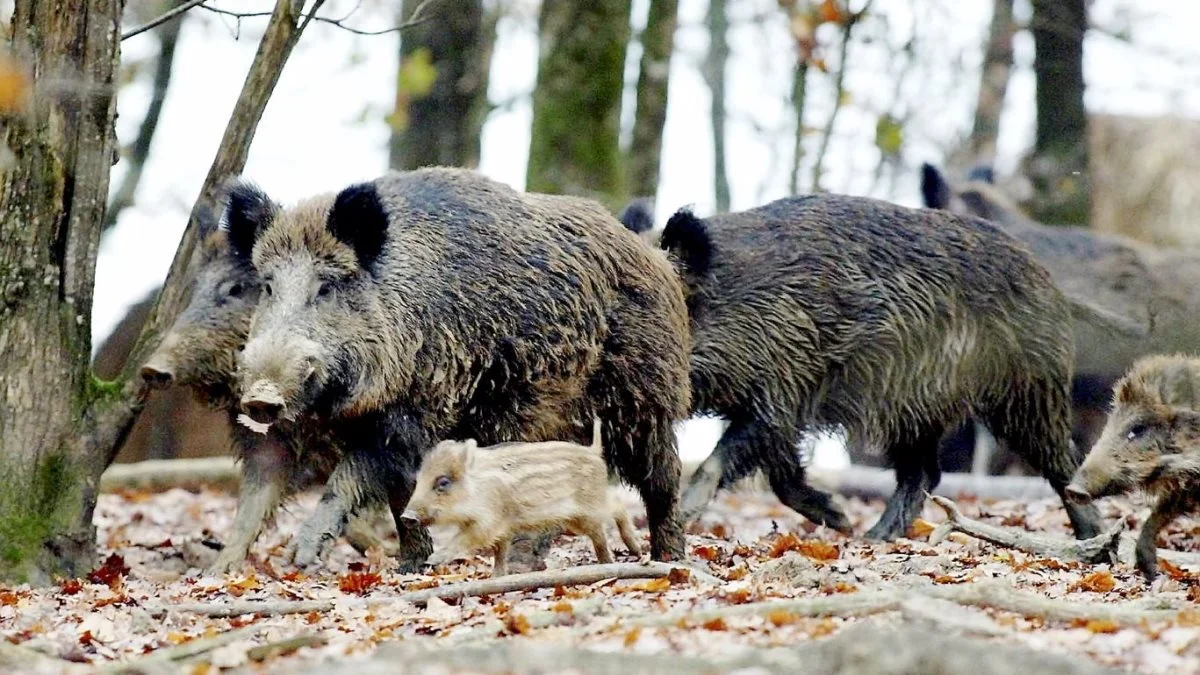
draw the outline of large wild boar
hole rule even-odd
[[[156,390],[175,385],[193,390],[198,398],[225,416],[243,472],[233,530],[211,570],[225,573],[241,565],[251,545],[286,495],[326,478],[341,455],[334,438],[320,428],[286,424],[275,425],[267,435],[256,434],[234,420],[239,413],[239,400],[235,393],[235,354],[245,340],[262,285],[245,251],[250,245],[234,246],[227,232],[218,228],[216,219],[209,214],[200,219],[200,257],[188,304],[141,369],[141,376]],[[360,523],[355,523],[347,537],[360,552],[380,542]],[[420,563],[420,559],[409,562],[409,568]]]
[[[856,197],[817,195],[779,200],[748,211],[700,219],[685,210],[674,214],[661,234],[660,245],[673,255],[685,280],[693,334],[691,367],[692,411],[724,416],[730,423],[715,450],[695,473],[682,500],[685,519],[697,516],[718,490],[761,467],[781,501],[814,521],[846,530],[848,522],[826,494],[808,486],[794,447],[802,430],[843,427],[851,444],[883,449],[896,469],[898,488],[868,537],[891,538],[904,534],[929,491],[941,480],[936,446],[946,428],[970,415],[985,421],[994,434],[1042,471],[1060,495],[1080,461],[1070,447],[1068,397],[1072,355],[1069,305],[1044,272],[1013,240],[985,221]],[[1089,537],[1100,532],[1096,509],[1065,505],[1078,537]]]
[[[512,442],[479,448],[474,440],[439,442],[423,461],[405,516],[427,525],[442,524],[458,527],[453,539],[430,559],[431,564],[447,561],[457,555],[487,548],[494,549],[493,576],[506,575],[509,545],[516,532],[537,533],[561,530],[590,538],[600,563],[614,562],[605,532],[605,521],[614,521],[628,550],[636,555],[641,552],[631,520],[619,499],[610,498],[607,472],[603,457],[601,422],[598,418],[593,425],[593,443],[589,446],[560,441],[532,443]]]
[[[1173,519],[1200,506],[1200,411],[1200,357],[1177,355],[1151,356],[1138,360],[1114,388],[1113,407],[1099,439],[1085,459],[1067,488],[1068,497],[1082,504],[1097,498],[1141,490],[1155,497],[1156,504],[1139,535],[1136,548],[1136,564],[1149,581],[1157,575],[1157,535]]]
[[[990,170],[984,167],[973,170],[964,184],[953,187],[935,167],[926,163],[922,168],[922,193],[927,206],[985,218],[1025,244],[1065,293],[1083,299],[1101,309],[1148,327],[1148,335],[1112,329],[1105,321],[1086,316],[1077,318],[1072,325],[1076,347],[1075,382],[1073,386],[1074,440],[1079,448],[1090,448],[1100,433],[1112,386],[1138,357],[1160,352],[1200,351],[1200,254],[1183,250],[1165,250],[1137,241],[1084,228],[1041,224],[1026,216],[1017,205],[993,184]]]
[[[677,513],[679,464],[672,424],[688,413],[687,319],[680,282],[665,256],[644,246],[597,203],[584,199],[520,193],[471,171],[441,168],[395,173],[282,209],[272,207],[253,213],[231,211],[230,229],[256,239],[252,259],[265,287],[240,364],[243,409],[261,424],[315,418],[336,425],[347,449],[318,508],[300,534],[297,563],[315,560],[324,542],[343,527],[346,516],[372,500],[387,500],[398,519],[409,499],[423,451],[442,438],[473,438],[483,445],[516,440],[586,439],[593,417],[604,419],[606,463],[639,491],[647,509],[654,558],[682,558],[683,536]],[[245,186],[242,197],[270,204],[265,195]]]

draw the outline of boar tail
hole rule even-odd
[[[1100,307],[1082,298],[1068,294],[1064,294],[1069,306],[1072,317],[1076,320],[1085,322],[1094,326],[1106,328],[1116,333],[1131,337],[1140,338],[1148,336],[1149,331],[1146,327],[1127,317]]]

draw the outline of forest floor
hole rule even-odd
[[[865,653],[896,649],[882,663],[925,663],[888,672],[928,672],[963,645],[962,668],[975,675],[988,671],[986,658],[1001,659],[1004,672],[1030,656],[1051,658],[1044,672],[1105,672],[1105,668],[1154,673],[1200,672],[1200,610],[1200,576],[1173,566],[1150,586],[1128,565],[1088,564],[1051,559],[952,534],[933,546],[928,543],[932,527],[946,515],[931,503],[906,540],[869,543],[814,526],[767,495],[743,490],[723,495],[688,533],[690,564],[718,578],[683,573],[647,580],[605,579],[593,583],[421,603],[397,599],[404,592],[490,576],[489,556],[443,566],[436,575],[398,575],[377,551],[364,558],[340,542],[322,572],[297,575],[282,558],[289,538],[315,503],[315,495],[303,495],[263,534],[243,572],[216,579],[198,571],[216,556],[210,544],[230,527],[236,501],[225,492],[174,490],[159,493],[129,491],[101,496],[96,518],[105,563],[84,580],[62,582],[55,589],[0,588],[0,661],[16,672],[64,672],[122,661],[135,672],[396,672],[558,672],[720,672],[805,672],[797,660],[826,670],[861,666],[838,672],[874,672]],[[964,498],[958,501],[964,515],[1004,527],[1068,537],[1065,513],[1055,500],[982,502]],[[316,600],[311,610],[214,618],[189,605]],[[590,545],[580,538],[560,537],[546,563],[551,570],[595,562]],[[1159,542],[1165,548],[1183,550],[1200,545],[1200,520],[1176,520]],[[1147,509],[1133,501],[1110,500],[1100,505],[1106,519],[1138,526]],[[864,532],[882,510],[882,501],[844,500],[857,532]],[[646,533],[638,499],[626,494],[643,537]],[[637,562],[610,532],[618,561]],[[796,651],[837,643],[837,635],[847,636],[833,653]],[[901,655],[906,648],[933,654]]]

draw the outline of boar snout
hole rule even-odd
[[[241,406],[245,413],[253,420],[262,424],[270,424],[278,420],[282,413],[286,402],[274,383],[266,380],[259,380],[247,389],[241,400]]]
[[[159,390],[168,388],[174,382],[175,376],[172,368],[168,365],[162,362],[150,362],[143,366],[140,372],[142,379],[150,388]]]

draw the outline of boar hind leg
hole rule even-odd
[[[211,572],[218,574],[231,572],[242,565],[251,546],[283,497],[285,489],[294,470],[294,459],[290,451],[270,436],[261,436],[242,451],[243,465],[236,514],[232,530],[220,554],[210,568]]]
[[[725,430],[711,454],[705,459],[692,475],[681,499],[681,521],[688,524],[696,520],[716,496],[719,490],[727,489],[739,480],[749,475],[759,468],[756,441],[758,422],[732,422]]]
[[[606,424],[604,434],[607,456],[622,478],[638,490],[646,509],[651,541],[651,556],[658,561],[684,560],[684,535],[679,519],[679,486],[680,462],[669,415],[645,418],[637,424],[633,433]],[[620,419],[618,414],[612,414],[611,419]],[[606,420],[611,418],[602,413],[601,417]]]
[[[1168,525],[1173,519],[1187,510],[1187,500],[1177,496],[1169,495],[1161,498],[1156,504],[1152,512],[1144,524],[1138,536],[1135,550],[1136,566],[1148,582],[1153,581],[1158,572],[1157,557],[1157,538],[1160,531]]]
[[[1050,400],[1059,402],[1050,413],[1043,407],[1031,402],[1011,403],[990,417],[989,425],[996,438],[1004,440],[1011,451],[1022,458],[1045,477],[1062,500],[1077,538],[1086,540],[1102,533],[1102,519],[1095,504],[1076,504],[1065,498],[1065,489],[1081,462],[1082,451],[1078,454],[1069,446],[1070,428],[1066,421],[1069,417],[1066,396],[1046,396]]]
[[[925,494],[937,486],[941,476],[938,461],[938,445],[943,429],[937,426],[930,426],[914,437],[891,445],[887,453],[896,471],[897,489],[887,503],[884,512],[878,521],[866,534],[867,539],[891,540],[906,534],[911,523],[920,512],[925,500]]]

